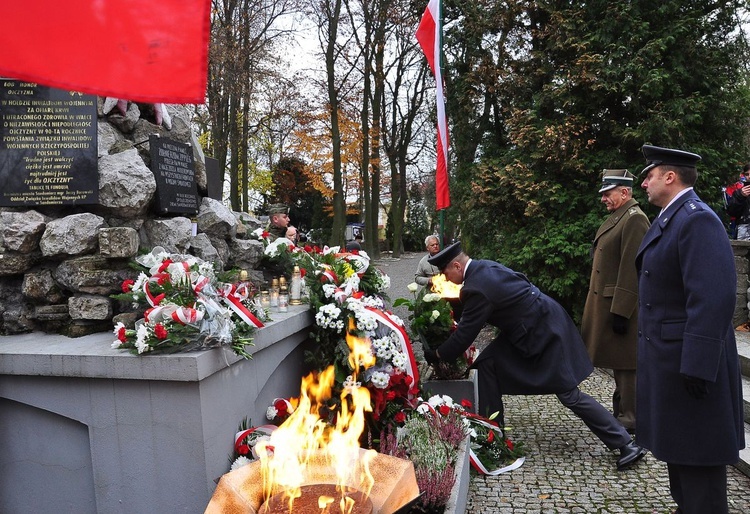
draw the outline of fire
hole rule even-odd
[[[443,298],[448,299],[458,299],[462,285],[451,282],[446,279],[445,275],[439,274],[432,277],[432,286],[431,291],[438,294]]]
[[[370,341],[347,334],[347,341],[350,351],[349,363],[355,372],[348,379],[340,396],[340,407],[333,427],[325,421],[335,379],[334,367],[330,366],[318,375],[311,374],[303,378],[299,403],[293,413],[271,436],[269,441],[258,443],[262,471],[265,500],[280,492],[287,493],[289,512],[293,511],[294,500],[302,495],[301,488],[305,483],[311,467],[322,461],[336,473],[337,489],[341,494],[340,499],[324,496],[317,498],[322,512],[351,513],[355,502],[345,494],[353,489],[360,490],[366,498],[370,494],[374,481],[369,470],[369,463],[376,453],[373,449],[364,453],[360,448],[359,439],[365,428],[365,411],[371,411],[370,391],[355,380],[359,371],[375,364],[375,357],[372,353]],[[340,510],[331,509],[337,503]]]

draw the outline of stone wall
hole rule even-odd
[[[154,117],[154,105],[119,102],[120,111],[107,99],[100,98],[98,104],[98,138],[99,205],[22,208],[0,208],[0,334],[8,335],[33,331],[54,332],[74,337],[112,329],[113,321],[125,307],[108,296],[120,292],[121,281],[138,275],[128,264],[140,252],[160,245],[170,252],[187,253],[218,264],[221,269],[240,268],[249,270],[251,281],[263,281],[262,273],[255,271],[263,252],[263,243],[248,238],[251,231],[261,226],[260,221],[250,215],[231,211],[220,202],[207,197],[207,190],[204,155],[190,128],[190,111],[184,106],[166,106],[164,116]],[[156,184],[150,165],[149,134],[156,134],[180,142],[191,144],[196,165],[196,180],[202,200],[198,214],[194,220],[181,216],[160,216],[155,212]],[[193,222],[197,222],[197,235],[193,235]]]
[[[737,277],[737,298],[735,310],[733,318],[733,326],[737,327],[747,322],[749,318],[748,314],[750,306],[748,302],[749,294],[749,290],[748,273],[750,269],[750,241],[742,241],[732,240],[731,243],[734,254]]]

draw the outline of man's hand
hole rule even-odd
[[[708,386],[706,380],[691,376],[682,374],[683,378],[685,387],[688,393],[693,397],[697,399],[701,399],[705,398],[708,394]]]
[[[427,363],[431,365],[437,364],[440,360],[437,354],[437,351],[427,347],[423,347],[424,356]]]
[[[742,195],[746,197],[750,196],[750,184],[743,186],[741,190]]]
[[[624,317],[617,314],[613,314],[613,318],[612,329],[614,333],[623,335],[627,333],[628,327],[628,319]]]

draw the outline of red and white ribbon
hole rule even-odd
[[[239,288],[231,284],[227,284],[219,292],[219,294],[230,309],[234,312],[246,323],[257,328],[261,328],[265,326],[241,301],[248,297],[249,291],[246,286]]]
[[[405,366],[405,371],[413,380],[414,385],[419,382],[419,378],[418,369],[409,338],[404,328],[399,325],[384,312],[380,309],[368,306],[366,309],[375,315],[378,321],[382,323],[392,330],[396,335],[402,352],[407,355]]]
[[[278,428],[273,425],[262,425],[257,427],[252,427],[248,429],[237,432],[235,436],[235,450],[239,454],[239,449],[244,439],[248,436],[256,432],[265,436],[269,436]],[[259,458],[255,450],[255,444],[249,445],[253,456],[256,460]]]

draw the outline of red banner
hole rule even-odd
[[[441,9],[440,0],[430,0],[422,18],[416,33],[416,37],[425,55],[436,80],[437,130],[436,202],[436,208],[440,210],[450,206],[449,184],[447,166],[447,157],[449,142],[447,123],[447,118],[445,110],[444,87],[441,66],[441,45],[442,23],[440,15]]]
[[[32,0],[28,1],[3,1],[0,6],[0,76],[96,95],[153,103],[204,103],[207,78],[208,41],[210,30],[210,0]]]

